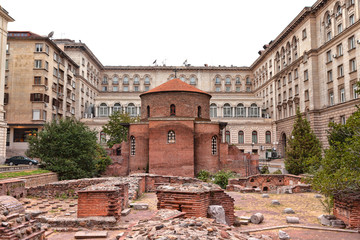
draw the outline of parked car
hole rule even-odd
[[[22,156],[13,156],[13,157],[6,159],[5,164],[7,164],[11,166],[14,165],[22,164],[31,165],[37,165],[39,161],[35,160]]]

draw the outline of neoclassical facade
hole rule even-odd
[[[315,132],[325,147],[327,146],[326,130],[330,121],[343,122],[356,110],[355,106],[359,103],[356,91],[359,77],[358,69],[360,41],[359,0],[318,0],[310,7],[305,7],[293,20],[289,19],[289,24],[274,40],[264,39],[265,44],[258,57],[249,67],[203,66],[104,66],[84,43],[67,39],[47,40],[57,45],[72,62],[76,87],[74,100],[71,104],[74,108],[75,116],[99,132],[99,142],[103,141],[107,138],[100,130],[107,121],[109,115],[116,111],[123,111],[137,117],[143,111],[140,100],[140,95],[176,77],[188,84],[212,95],[209,110],[211,120],[227,122],[225,139],[228,143],[236,145],[241,151],[257,153],[264,159],[266,151],[275,148],[283,156],[286,140],[290,137],[295,113],[297,108],[306,116]],[[7,72],[9,79],[17,77],[24,69]],[[36,43],[24,39],[22,43],[34,48]],[[10,136],[10,147],[13,140]],[[9,57],[9,64],[13,61]],[[9,113],[14,110],[8,108]],[[30,104],[28,100],[23,103]],[[34,76],[35,72],[29,71]],[[34,122],[33,118],[28,121]],[[13,39],[9,37],[9,42]]]

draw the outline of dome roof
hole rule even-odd
[[[151,93],[168,92],[191,92],[205,94],[211,96],[211,95],[203,91],[199,90],[199,89],[188,84],[177,78],[175,78],[160,85],[140,95],[140,96]]]

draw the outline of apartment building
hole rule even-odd
[[[7,46],[7,35],[8,23],[15,20],[11,17],[10,17],[8,13],[5,9],[0,6],[0,162],[5,161],[6,155],[6,142],[7,130],[7,126],[6,122],[4,118],[5,113],[4,108],[4,91],[5,75],[5,71],[8,63],[6,59],[6,55],[8,51]]]
[[[243,151],[257,153],[264,159],[266,151],[275,148],[283,155],[287,140],[290,136],[297,107],[310,122],[313,129],[325,147],[327,146],[326,132],[329,121],[344,122],[354,112],[359,101],[356,93],[359,76],[358,68],[360,41],[359,1],[349,0],[342,1],[330,0],[318,0],[310,7],[305,7],[274,40],[264,39],[265,44],[259,52],[259,57],[249,67],[203,66],[103,66],[86,44],[67,39],[51,40],[42,36],[43,42],[37,39],[16,37],[9,34],[10,50],[17,48],[29,48],[29,57],[22,56],[20,49],[18,55],[23,64],[11,61],[16,55],[9,54],[8,88],[12,77],[14,82],[18,81],[17,75],[22,76],[24,69],[23,65],[36,66],[35,60],[45,61],[51,54],[38,54],[34,49],[37,43],[48,44],[52,52],[61,48],[64,55],[63,59],[68,62],[75,71],[75,91],[75,101],[69,106],[74,108],[75,114],[67,114],[63,103],[61,117],[72,116],[79,118],[88,125],[99,132],[98,138],[101,143],[107,138],[101,131],[102,126],[108,121],[108,116],[117,111],[127,112],[134,117],[141,113],[140,94],[156,87],[163,83],[176,77],[212,95],[210,106],[210,116],[212,121],[224,121],[228,122],[223,138]],[[10,97],[18,92],[9,93],[8,117],[10,129],[21,123],[28,128],[33,128],[35,123],[42,124],[54,117],[54,110],[45,108],[45,104],[31,101],[29,93],[46,93],[50,99],[54,98],[54,92],[45,88],[38,90],[29,82],[22,87],[23,102],[32,103],[24,111],[10,108],[11,101],[20,102]],[[34,120],[32,110],[38,110],[47,112],[47,117],[40,120]],[[27,115],[23,123],[10,115],[12,111]],[[26,79],[35,79],[37,71],[29,68],[26,74]],[[47,80],[53,84],[57,81],[56,75],[50,73]],[[50,69],[56,67],[57,62],[48,60]],[[12,129],[9,137],[15,140]],[[40,70],[45,74],[49,73],[45,70]],[[66,82],[62,88],[67,89]],[[45,57],[37,59],[37,55]]]

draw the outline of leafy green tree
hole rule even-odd
[[[297,108],[296,118],[294,124],[291,138],[289,138],[288,143],[286,148],[286,152],[285,167],[289,173],[297,175],[307,172],[312,172],[319,168],[320,163],[321,159],[321,145],[315,134],[313,132],[308,121],[305,119]]]
[[[219,171],[213,175],[214,179],[213,181],[214,183],[219,185],[221,188],[226,189],[226,187],[228,184],[228,179],[229,179],[235,176],[234,172],[221,170]]]
[[[108,123],[103,126],[103,132],[110,138],[107,142],[108,147],[110,147],[110,148],[115,144],[121,143],[122,141],[126,141],[127,139],[128,128],[122,125],[125,123],[133,123],[139,121],[139,117],[132,117],[127,113],[120,113],[119,111],[115,111],[110,117],[109,115],[109,119]]]
[[[350,116],[345,124],[339,124],[331,123],[328,137],[329,149],[325,150],[325,155],[321,162],[321,168],[315,173],[311,182],[314,189],[315,189],[330,197],[347,193],[356,192],[360,191],[360,108]]]
[[[111,158],[108,156],[104,148],[99,144],[97,144],[96,147],[96,155],[95,164],[96,176],[101,176],[102,172],[103,174],[107,168],[112,162]]]
[[[28,138],[29,148],[27,151],[27,156],[40,158],[45,169],[58,173],[60,179],[73,179],[89,177],[93,177],[96,173],[97,142],[96,133],[79,121],[74,119],[61,119],[57,122],[53,121],[45,124],[43,130]]]

